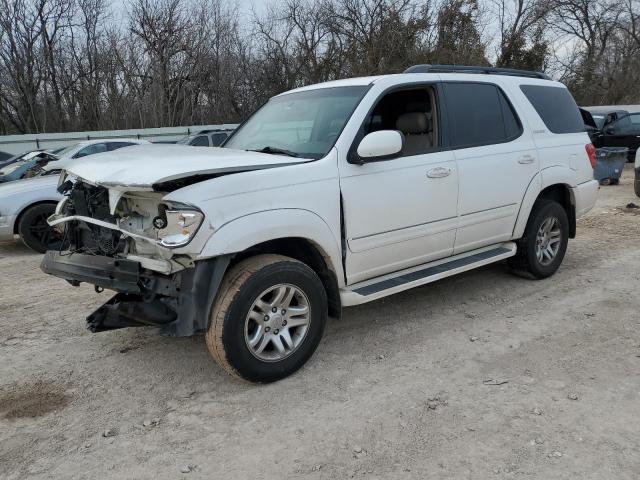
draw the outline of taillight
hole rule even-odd
[[[585,145],[585,148],[588,155],[589,160],[593,169],[596,165],[596,149],[594,145],[590,143]]]

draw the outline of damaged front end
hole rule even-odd
[[[207,329],[210,306],[229,261],[226,256],[204,261],[194,262],[195,255],[176,254],[175,249],[188,244],[202,226],[203,214],[193,206],[163,203],[163,193],[148,190],[131,192],[94,185],[80,180],[73,182],[62,177],[59,190],[65,197],[49,220],[49,224],[64,229],[63,247],[58,251],[48,251],[45,255],[41,267],[44,272],[64,279],[76,286],[83,282],[94,284],[97,293],[107,288],[118,293],[86,319],[92,333],[124,327],[151,325],[161,327],[162,333],[175,336],[187,336]]]

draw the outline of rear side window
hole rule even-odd
[[[535,109],[549,130],[553,133],[558,134],[577,133],[586,131],[578,106],[568,90],[566,88],[535,85],[520,85],[521,90]]]
[[[444,87],[450,130],[449,140],[453,148],[465,148],[476,146],[503,143],[517,138],[522,132],[521,124],[503,93],[495,85],[478,83],[445,83]]]

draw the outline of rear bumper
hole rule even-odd
[[[576,218],[578,218],[592,209],[596,202],[599,186],[599,182],[596,180],[591,180],[580,184],[572,188],[575,201],[575,206]]]

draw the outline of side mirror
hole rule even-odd
[[[403,137],[402,133],[396,130],[381,130],[367,134],[361,141],[357,148],[357,154],[363,162],[372,161],[377,161],[389,159],[394,157],[401,153],[403,146]]]

